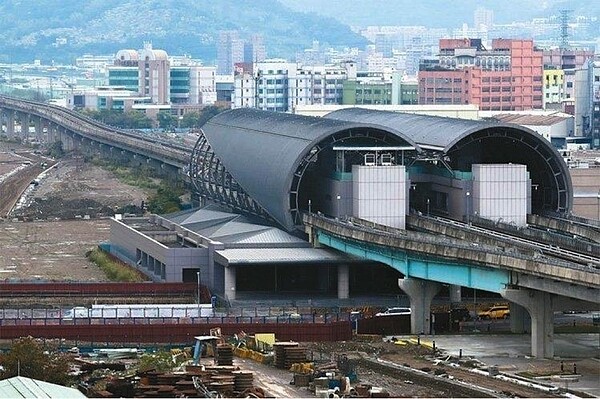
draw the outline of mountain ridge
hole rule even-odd
[[[54,0],[37,0],[33,2],[22,0],[0,2],[0,26],[4,27],[0,48],[0,62],[31,62],[34,58],[44,61],[73,62],[74,58],[85,53],[110,54],[124,48],[141,48],[144,41],[151,41],[155,48],[161,48],[173,55],[188,54],[211,65],[216,57],[216,45],[219,30],[239,30],[242,38],[255,34],[263,34],[269,56],[291,56],[297,51],[310,46],[314,39],[335,46],[364,46],[368,41],[333,18],[293,11],[275,0],[220,0],[216,2],[188,0],[146,0],[142,2],[130,0],[88,0],[84,2],[72,0],[61,0],[60,5]]]

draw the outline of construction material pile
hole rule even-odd
[[[297,342],[278,342],[273,344],[274,356],[274,362],[276,367],[284,369],[290,369],[294,363],[302,363],[306,361],[306,352],[304,348],[301,348]]]
[[[212,398],[219,397],[264,397],[265,393],[262,389],[253,387],[253,372],[241,371],[238,367],[230,366],[211,366],[207,365],[199,366],[187,365],[185,371],[164,373],[154,372],[148,372],[141,375],[139,384],[135,388],[135,397],[145,398],[158,397],[208,397]]]

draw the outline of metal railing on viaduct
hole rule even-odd
[[[180,169],[184,169],[188,167],[191,155],[191,149],[184,146],[142,134],[115,128],[85,116],[77,112],[58,106],[4,96],[0,96],[0,109],[4,115],[7,123],[14,123],[15,115],[20,115],[26,118],[28,127],[30,122],[37,120],[52,124],[84,139],[134,154],[138,154],[143,156]]]

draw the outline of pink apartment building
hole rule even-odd
[[[484,48],[480,39],[441,39],[439,59],[432,63],[422,63],[419,72],[419,104],[478,104],[482,110],[496,110],[500,111],[515,110],[541,109],[543,102],[542,86],[543,70],[543,52],[535,48],[532,40],[493,39],[491,49]]]

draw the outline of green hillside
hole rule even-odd
[[[262,34],[266,40],[268,56],[292,56],[297,51],[310,46],[313,40],[337,46],[365,46],[366,40],[332,18],[293,11],[275,0],[220,0],[216,1],[198,0],[146,0],[142,1],[124,0],[42,0],[30,1],[8,0],[0,2],[0,24],[2,31],[0,46],[0,62],[29,62],[34,59],[41,59],[44,63],[54,60],[58,62],[73,62],[75,57],[85,53],[110,54],[122,48],[141,48],[143,41],[148,40],[153,42],[155,48],[161,48],[172,54],[187,54],[210,63],[216,58],[215,46],[219,30],[237,29],[243,34]]]

